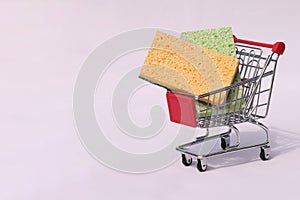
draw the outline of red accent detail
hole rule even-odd
[[[264,47],[268,48],[272,48],[272,51],[275,53],[282,55],[284,52],[285,48],[285,44],[282,42],[277,42],[274,44],[270,44],[258,42],[247,40],[242,39],[238,39],[237,37],[233,35],[234,42],[236,43],[240,43],[256,46]]]
[[[282,55],[284,52],[285,48],[285,44],[282,42],[276,42],[273,46],[272,51],[278,54]]]
[[[197,127],[196,116],[196,112],[193,98],[169,92],[167,92],[166,95],[168,106],[169,111],[170,121],[181,124],[193,127]]]

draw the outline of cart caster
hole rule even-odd
[[[207,164],[205,159],[198,159],[197,168],[200,172],[203,172],[207,170]]]
[[[221,148],[224,150],[228,149],[230,145],[230,136],[228,135],[225,135],[221,136]]]
[[[192,157],[188,156],[187,156],[184,154],[182,154],[182,162],[184,166],[190,166],[192,163]]]
[[[264,161],[269,159],[270,155],[270,146],[264,146],[266,147],[261,147],[260,156],[261,160],[263,160]]]

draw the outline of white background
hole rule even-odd
[[[299,12],[300,5],[295,1],[198,1],[82,1],[26,1],[0,1],[0,112],[0,200],[31,199],[87,199],[91,200],[102,199],[176,199],[195,198],[230,199],[234,198],[247,199],[298,199],[300,175],[299,171],[300,135],[298,100],[300,96],[298,60],[300,43]],[[287,50],[279,62],[270,114],[265,122],[271,129],[273,149],[273,158],[267,162],[260,161],[256,150],[213,158],[209,161],[212,165],[206,173],[200,173],[193,167],[186,169],[178,162],[171,166],[155,173],[136,175],[121,173],[105,167],[92,158],[82,146],[76,132],[72,110],[72,94],[75,81],[82,64],[89,54],[93,50],[104,41],[121,32],[144,27],[158,27],[180,31],[231,26],[238,37],[268,42],[282,41],[286,42]]]

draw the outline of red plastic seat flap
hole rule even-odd
[[[170,121],[181,124],[193,127],[197,127],[196,117],[196,113],[195,109],[194,100],[193,98],[182,95],[176,94],[171,92],[167,92],[166,95],[168,106],[169,111]]]

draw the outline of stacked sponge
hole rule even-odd
[[[234,45],[233,35],[231,27],[227,27],[223,28],[211,29],[205,30],[201,30],[188,32],[184,32],[181,34],[181,38],[187,41],[194,43],[211,50],[236,58],[235,43]]]
[[[139,77],[172,90],[194,95],[199,95],[231,85],[239,63],[239,60],[235,58],[200,46],[192,43],[161,32],[157,32],[154,39],[151,47],[146,58]],[[226,94],[224,93],[219,96],[219,99],[213,101],[206,98],[200,100],[214,104],[223,104],[226,100]]]
[[[232,35],[232,30],[229,26],[225,28],[222,28],[205,30],[201,30],[189,32],[183,32],[180,37],[185,40],[196,44],[214,51],[236,58],[236,54],[234,41]],[[245,102],[243,98],[243,90],[242,86],[235,88],[229,92],[227,99],[228,104],[225,108],[224,113],[234,112],[234,111],[243,109],[245,106]],[[206,114],[207,107],[206,105],[200,102],[196,102],[196,107],[199,115],[201,116],[207,114],[210,115],[212,111],[211,108]],[[233,83],[241,82],[239,70],[237,70],[234,78]]]

